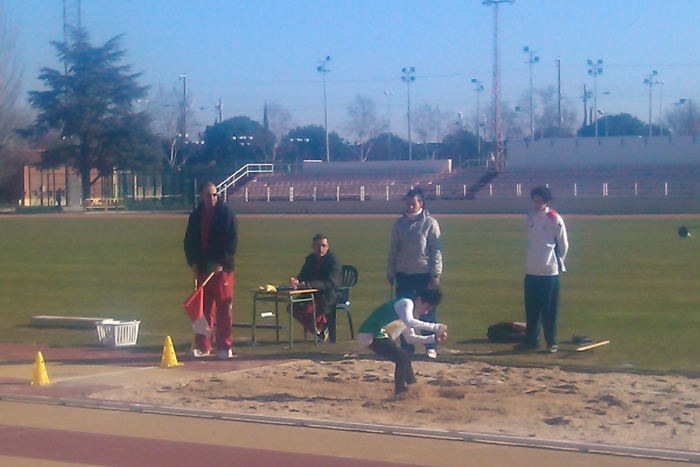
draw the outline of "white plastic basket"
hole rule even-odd
[[[117,347],[134,346],[137,341],[140,321],[128,321],[106,320],[96,324],[96,328],[100,344],[109,347]]]

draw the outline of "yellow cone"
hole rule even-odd
[[[31,385],[44,385],[51,384],[47,372],[45,365],[44,359],[42,353],[39,351],[36,356],[34,365],[33,370],[33,374],[31,382]]]
[[[184,363],[179,363],[177,359],[174,347],[170,336],[166,336],[160,367],[167,368],[175,366],[180,366]]]

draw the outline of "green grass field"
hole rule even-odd
[[[438,216],[442,228],[445,265],[442,286],[445,298],[437,316],[450,326],[450,338],[444,347],[461,351],[445,359],[482,358],[497,362],[520,364],[551,364],[610,369],[698,372],[700,348],[699,237],[679,238],[675,231],[684,222],[692,231],[699,219],[684,217],[566,217],[571,245],[566,274],[562,278],[559,333],[560,343],[569,340],[573,334],[585,335],[595,340],[612,340],[611,345],[586,353],[568,353],[566,344],[557,356],[536,354],[514,355],[509,346],[485,343],[487,326],[500,321],[524,320],[522,286],[526,237],[522,217],[482,217]],[[191,291],[192,282],[181,247],[187,217],[160,216],[88,215],[80,216],[1,216],[0,226],[0,342],[96,345],[95,331],[32,328],[28,325],[33,315],[94,316],[142,320],[139,346],[161,346],[165,336],[170,334],[179,350],[191,341],[190,324],[180,305]],[[310,238],[319,231],[329,235],[332,248],[344,262],[357,266],[361,278],[351,297],[356,329],[372,309],[390,297],[384,271],[390,231],[395,217],[372,216],[358,217],[259,217],[239,216],[239,252],[236,257],[235,322],[251,322],[252,289],[266,283],[281,285],[297,273],[310,249]],[[294,348],[304,352],[345,353],[355,348],[349,339],[346,319],[339,314],[338,344],[317,347],[303,342]],[[246,347],[240,339],[237,352],[288,352],[283,344]],[[249,337],[249,329],[234,329],[234,337]],[[272,333],[262,330],[261,337],[271,339]]]

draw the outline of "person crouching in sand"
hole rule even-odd
[[[447,326],[443,324],[420,321],[417,317],[426,313],[430,310],[439,305],[442,299],[442,293],[437,287],[417,290],[414,298],[405,298],[388,301],[372,312],[360,327],[357,338],[360,348],[369,348],[378,355],[395,363],[395,394],[401,394],[407,391],[407,386],[416,382],[411,362],[411,352],[398,346],[394,341],[402,335],[409,344],[430,344],[447,338]],[[434,335],[422,336],[415,333],[415,329],[434,332]]]

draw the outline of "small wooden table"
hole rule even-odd
[[[252,343],[255,344],[255,336],[257,309],[257,302],[274,302],[275,307],[276,335],[276,341],[279,342],[279,303],[289,303],[289,332],[290,350],[293,346],[293,308],[295,304],[311,302],[312,306],[314,324],[316,321],[315,296],[317,289],[285,289],[276,291],[254,290],[253,301],[252,334]],[[314,332],[314,342],[316,346],[318,342],[318,337],[316,332]]]

